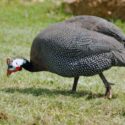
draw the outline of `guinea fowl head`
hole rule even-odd
[[[23,66],[26,62],[26,60],[21,58],[19,58],[13,59],[7,58],[7,66],[8,64],[7,72],[7,76],[8,76],[15,72],[20,71],[21,71]]]

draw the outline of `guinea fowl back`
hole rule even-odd
[[[117,26],[110,22],[102,18],[94,16],[89,16],[83,15],[85,16],[76,16],[69,19],[65,21],[67,24],[72,23],[70,24],[75,24],[80,27],[83,28],[85,28],[92,31],[96,31],[102,33],[113,37],[119,41],[121,41],[119,42],[125,41],[125,36],[124,34]]]
[[[68,25],[65,23],[59,23],[49,27],[43,31],[38,35],[34,41],[31,51],[31,59],[35,64],[36,62],[35,61],[39,62],[39,65],[46,65],[48,71],[50,71],[63,76],[73,77],[75,76],[86,75],[84,76],[94,75],[105,70],[109,68],[113,65],[115,65],[115,60],[113,56],[113,52],[117,52],[120,50],[124,50],[124,46],[115,39],[111,37],[104,35],[100,33],[94,32],[83,28],[79,28],[75,25]],[[36,51],[36,56],[32,56],[34,51]]]

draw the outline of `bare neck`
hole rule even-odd
[[[24,69],[30,72],[35,72],[34,69],[33,64],[26,59],[25,60],[24,58],[25,62],[22,66]]]

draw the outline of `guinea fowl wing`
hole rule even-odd
[[[59,24],[61,25],[56,25],[52,26],[46,30],[39,36],[46,46],[47,48],[48,46],[48,50],[53,51],[53,52],[66,57],[71,58],[79,56],[82,57],[93,55],[97,55],[103,53],[111,52],[112,51],[116,51],[120,50],[124,48],[124,46],[115,39],[109,36],[103,35],[103,34],[92,31],[86,29],[74,27],[72,27],[69,25]]]
[[[65,21],[67,24],[75,24],[80,27],[83,28],[85,28],[89,30],[98,32],[109,36],[113,37],[119,41],[121,41],[119,42],[125,41],[125,36],[124,34],[119,27],[118,27],[111,22],[110,22],[105,19],[99,17],[93,16],[89,16],[83,15],[85,16],[76,16],[69,19]]]

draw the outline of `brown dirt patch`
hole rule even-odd
[[[7,120],[8,119],[8,115],[6,113],[0,112],[0,120]]]

